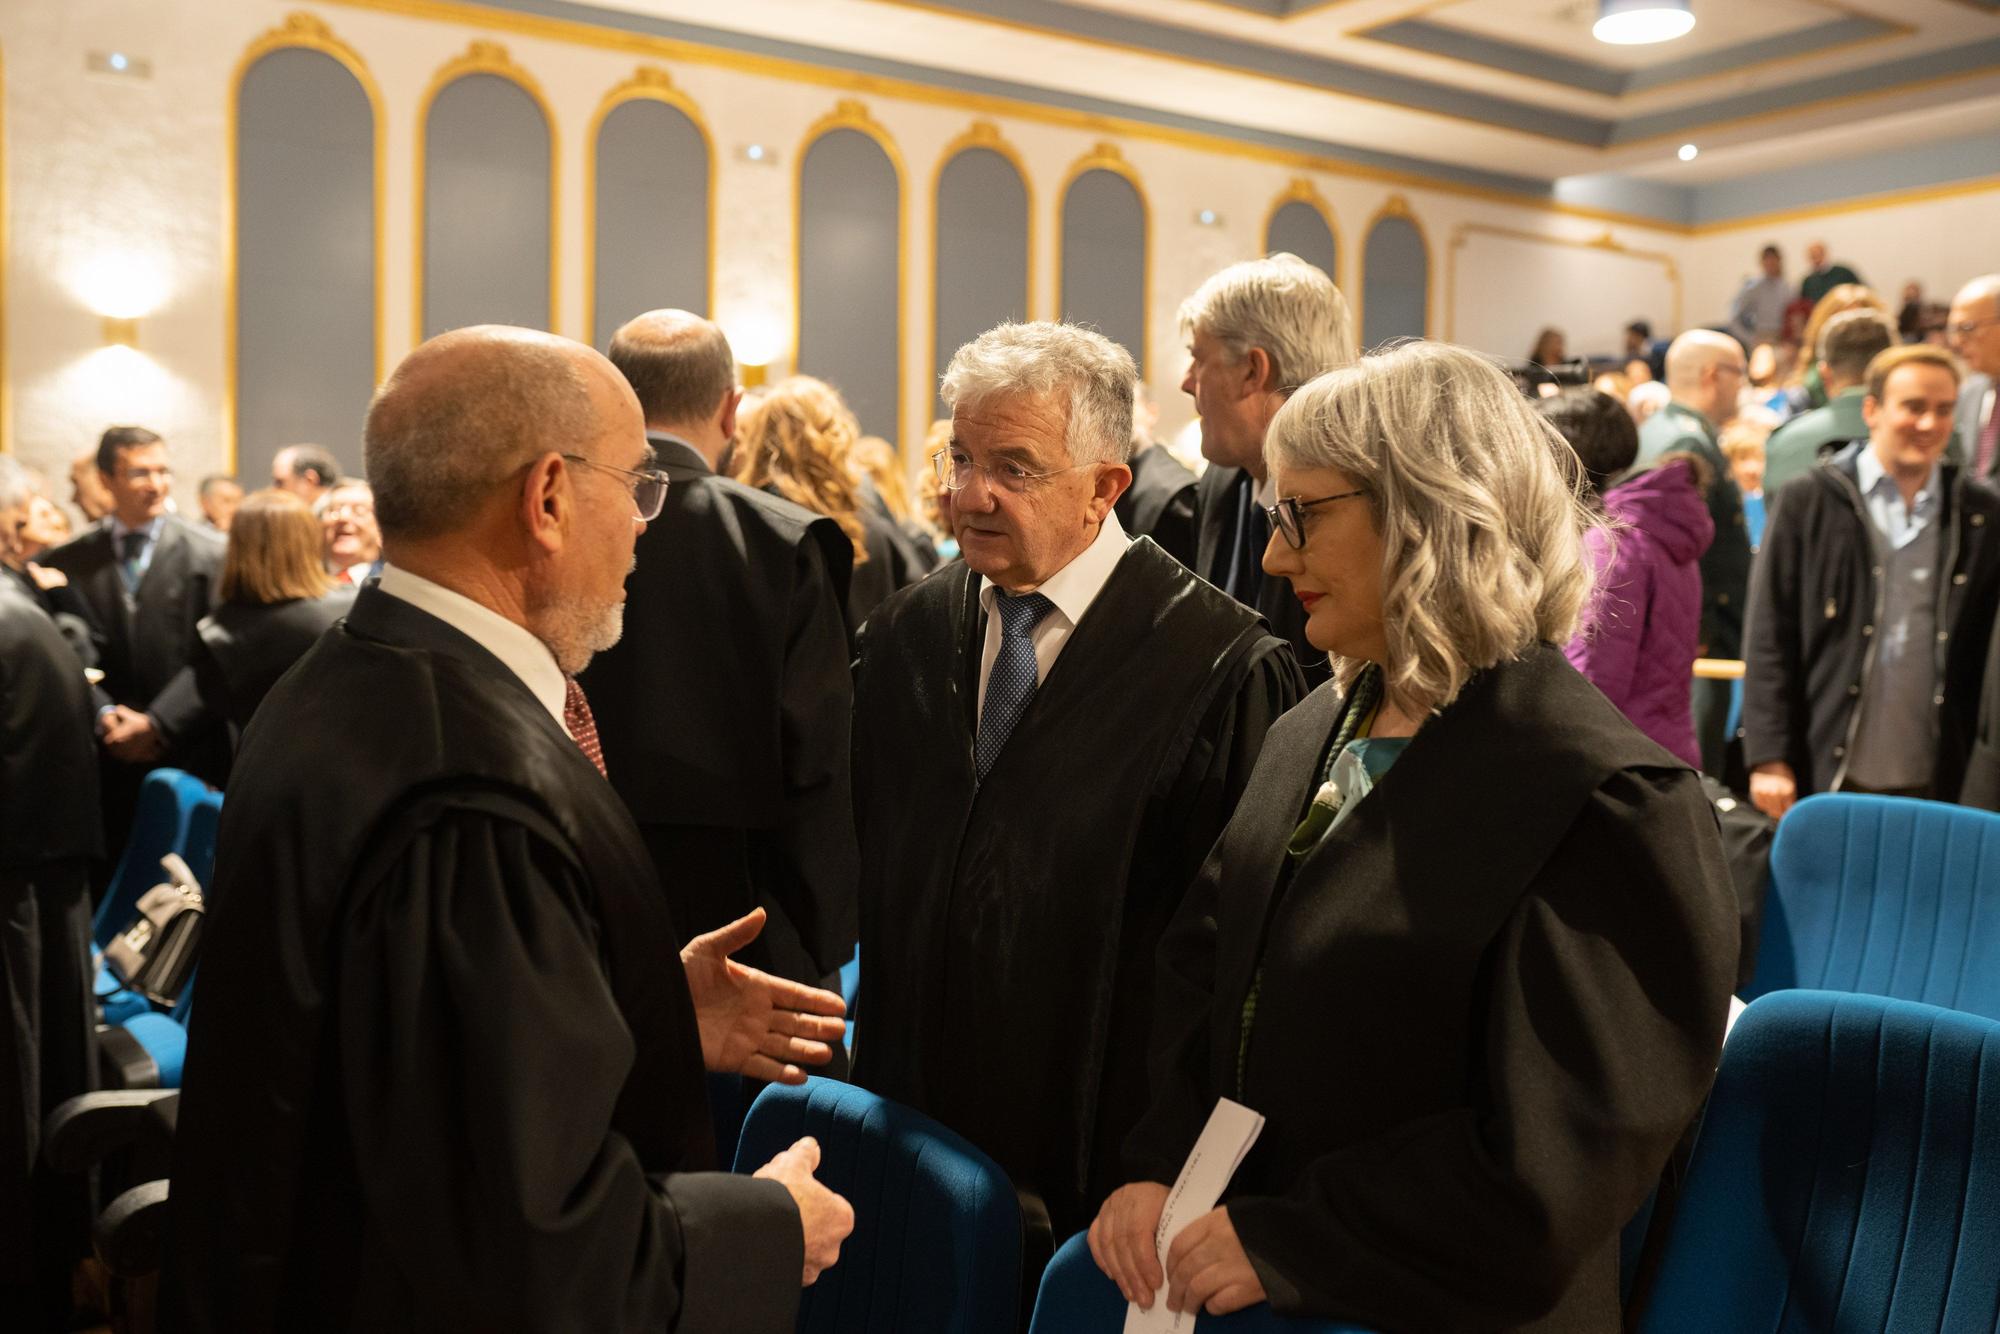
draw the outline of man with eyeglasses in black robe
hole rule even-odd
[[[1269,724],[1304,693],[1292,651],[1249,610],[1198,578],[1147,538],[1128,541],[1112,508],[1128,484],[1134,366],[1124,349],[1074,325],[1008,324],[959,349],[943,381],[954,437],[941,462],[963,558],[885,602],[863,629],[857,658],[854,797],[862,860],[858,1082],[937,1117],[992,1154],[1021,1190],[1045,1204],[1056,1239],[1083,1226],[1118,1178],[1118,1144],[1146,1105],[1145,1060],[1155,944],[1247,781]],[[1000,1040],[968,1044],[965,1032],[992,1032]]]

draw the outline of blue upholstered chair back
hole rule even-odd
[[[1113,1283],[1100,1271],[1089,1253],[1086,1234],[1079,1233],[1060,1247],[1043,1277],[1029,1334],[1120,1334],[1128,1306]],[[1279,1316],[1267,1305],[1261,1304],[1226,1316],[1199,1315],[1194,1327],[1197,1334],[1370,1334],[1365,1330],[1335,1321]]]
[[[190,819],[195,809],[211,794],[204,782],[180,770],[162,768],[151,771],[141,783],[134,818],[125,849],[94,918],[93,933],[96,946],[100,949],[132,921],[140,896],[163,879],[159,859],[168,852],[184,852]],[[212,863],[213,837],[209,837],[209,855]],[[106,831],[114,839],[119,831]]]
[[[1935,802],[1829,793],[1804,800],[1780,823],[1772,851],[1771,874],[1754,977],[1744,999],[1792,988],[1812,988],[1889,996],[2000,1018],[2000,815]]]
[[[1014,1187],[985,1153],[926,1116],[851,1085],[812,1077],[802,1086],[769,1085],[758,1097],[743,1125],[735,1164],[737,1172],[751,1172],[804,1135],[816,1136],[822,1150],[819,1180],[851,1202],[857,1221],[837,1264],[803,1292],[798,1331],[825,1334],[1016,1334],[1021,1280],[1022,1225]]]
[[[1821,991],[1794,991],[1761,998],[1741,1017],[1727,1044],[1649,1307],[1638,1327],[1643,1334],[1681,1334],[1693,1330],[1849,1331],[1992,1331],[2000,1305],[2000,1022],[1911,1002]]]

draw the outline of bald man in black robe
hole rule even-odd
[[[818,1148],[804,1139],[750,1177],[716,1172],[703,1068],[795,1082],[841,1032],[838,997],[741,968],[726,957],[757,933],[759,913],[682,947],[646,847],[603,773],[595,726],[573,676],[617,636],[635,538],[662,500],[637,400],[611,365],[586,347],[526,330],[479,328],[445,334],[414,351],[376,397],[365,436],[388,565],[268,698],[246,731],[219,837],[211,923],[197,988],[176,1145],[165,1297],[181,1328],[204,1331],[649,1330],[759,1334],[791,1329],[800,1287],[835,1259],[852,1212],[812,1178]]]
[[[1292,652],[1249,610],[1201,580],[1147,538],[1128,541],[1112,508],[1129,481],[1133,363],[1123,349],[1082,328],[1044,324],[1000,326],[959,351],[943,384],[953,415],[951,514],[964,558],[887,601],[864,627],[857,660],[854,794],[862,860],[859,1082],[938,1117],[992,1154],[1019,1187],[1042,1200],[1058,1239],[1085,1225],[1119,1176],[1118,1145],[1146,1106],[1145,1065],[1155,945],[1247,781],[1269,724],[1304,693]],[[967,1044],[966,1031],[997,1035]]]

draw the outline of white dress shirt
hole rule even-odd
[[[1030,636],[1036,659],[1038,684],[1046,680],[1055,660],[1129,546],[1129,540],[1114,512],[1108,510],[1099,532],[1089,547],[1034,590],[1049,598],[1054,607],[1036,626]],[[1001,590],[991,580],[982,576],[979,598],[987,622],[978,678],[979,706],[982,714],[987,685],[1002,639],[1001,620],[995,613],[995,599]]]
[[[527,629],[473,600],[425,578],[391,565],[385,565],[379,578],[379,589],[440,619],[478,643],[518,677],[568,733],[563,717],[568,682],[549,649]]]

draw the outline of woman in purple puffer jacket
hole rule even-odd
[[[1699,643],[1702,585],[1698,561],[1713,539],[1713,524],[1703,496],[1713,477],[1708,463],[1693,454],[1666,455],[1653,467],[1614,486],[1606,483],[1633,463],[1638,447],[1637,430],[1625,408],[1607,393],[1580,388],[1540,401],[1543,414],[1568,440],[1583,462],[1593,493],[1614,524],[1610,530],[1593,530],[1586,539],[1600,580],[1577,637],[1566,646],[1567,659],[1652,739],[1699,771],[1701,760],[1692,722],[1690,682]]]

